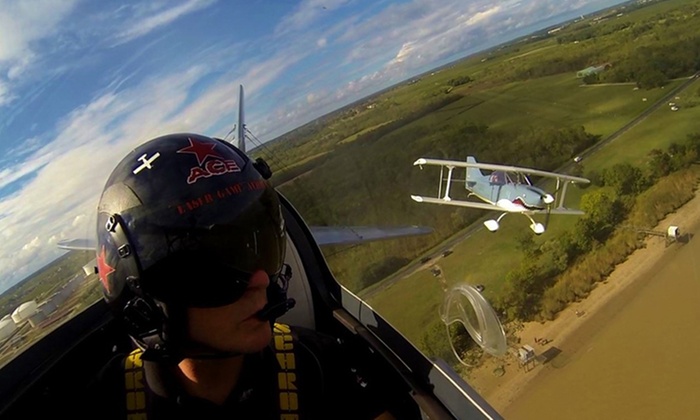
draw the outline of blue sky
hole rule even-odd
[[[114,164],[134,146],[158,135],[185,130],[223,137],[236,121],[238,84],[246,86],[246,124],[259,140],[267,141],[315,118],[418,73],[551,24],[620,2],[613,0],[500,0],[313,0],[303,1],[281,0],[175,0],[142,2],[67,0],[0,0],[0,293],[63,252],[54,247],[59,239],[94,236],[94,212],[101,189]]]

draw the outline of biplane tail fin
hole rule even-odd
[[[466,182],[465,184],[466,188],[470,188],[474,186],[479,180],[482,180],[485,176],[479,168],[471,167],[466,168]],[[477,163],[476,159],[472,156],[467,156],[467,163]]]

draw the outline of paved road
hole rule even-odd
[[[683,83],[671,90],[664,96],[644,111],[637,117],[613,133],[605,139],[595,144],[580,155],[583,158],[589,156],[601,148],[613,141],[621,135],[644,120],[652,113],[661,107],[666,105],[669,101],[674,99],[677,94],[691,86],[696,81],[700,75],[700,72],[697,72]],[[568,163],[559,169],[569,168],[572,165]]]

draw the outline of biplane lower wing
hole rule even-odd
[[[419,196],[420,195],[411,195],[411,198],[415,201],[421,203],[426,203],[448,205],[488,210],[501,211],[506,210],[503,208],[492,204],[469,201],[439,198]]]
[[[486,210],[501,211],[505,211],[513,213],[536,214],[547,214],[547,213],[559,215],[583,215],[585,214],[582,210],[564,208],[564,207],[549,209],[528,209],[515,204],[505,205],[495,205],[486,203],[440,198],[427,197],[416,195],[411,195],[411,198],[415,201],[421,203],[426,203],[456,206]]]
[[[576,209],[572,209],[566,208],[560,207],[562,208],[554,208],[550,210],[540,210],[536,212],[539,213],[549,213],[557,215],[584,215],[585,213],[584,211]]]

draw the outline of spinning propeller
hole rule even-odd
[[[495,356],[503,356],[507,350],[506,336],[496,312],[480,292],[474,287],[468,284],[458,284],[446,293],[443,303],[440,309],[440,316],[447,328],[450,345],[457,359],[463,364],[467,365],[454,347],[454,342],[450,332],[449,326],[457,322],[461,323],[475,342],[486,352]]]

